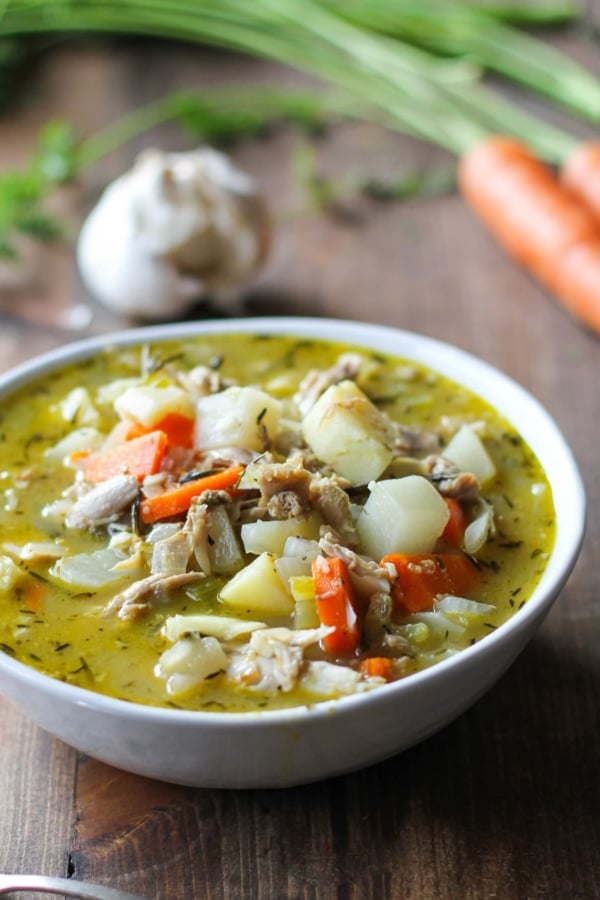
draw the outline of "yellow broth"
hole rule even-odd
[[[395,420],[424,429],[436,429],[443,418],[457,422],[486,421],[486,446],[495,463],[498,475],[482,494],[494,508],[497,532],[478,555],[483,578],[472,597],[495,606],[482,622],[468,625],[461,642],[464,647],[483,638],[517,612],[527,600],[542,574],[554,537],[554,516],[551,493],[542,469],[529,448],[497,412],[470,391],[415,363],[341,345],[276,336],[226,335],[163,343],[145,348],[114,349],[54,371],[2,401],[0,428],[0,553],[33,541],[54,541],[72,553],[96,551],[106,544],[106,534],[71,529],[50,522],[41,513],[73,480],[73,470],[48,460],[44,453],[73,428],[58,415],[58,404],[75,387],[85,385],[93,399],[98,388],[118,378],[139,376],[143,351],[158,360],[175,359],[182,368],[219,363],[219,373],[241,384],[253,384],[280,398],[292,395],[308,369],[330,367],[342,352],[353,350],[379,363],[369,386],[369,395]],[[255,694],[233,687],[218,675],[199,691],[175,702],[166,695],[164,683],[153,671],[165,644],[160,626],[173,613],[220,612],[218,599],[193,586],[173,592],[168,605],[158,605],[132,622],[100,614],[116,588],[111,584],[97,591],[68,589],[49,574],[53,561],[17,561],[24,574],[16,586],[0,591],[0,648],[6,653],[25,664],[63,681],[130,702],[195,709],[236,711],[297,705],[315,700],[296,689],[288,693]],[[415,668],[426,666],[445,656],[443,644],[427,641],[415,647]],[[115,422],[113,410],[101,407],[103,431],[108,432]]]

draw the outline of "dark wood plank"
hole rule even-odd
[[[4,698],[0,698],[0,795],[2,799],[0,818],[0,872],[40,872],[67,876],[71,841],[72,812],[77,759],[73,750],[35,726]]]

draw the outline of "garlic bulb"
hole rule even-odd
[[[190,152],[164,153],[158,150],[146,150],[136,161],[132,169],[110,184],[84,223],[78,239],[77,260],[83,282],[92,295],[108,307],[122,314],[153,320],[163,320],[180,316],[198,299],[209,296],[218,303],[233,304],[237,302],[241,287],[265,259],[269,243],[269,226],[266,208],[252,178],[235,167],[227,156],[207,146]]]

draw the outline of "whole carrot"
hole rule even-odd
[[[600,141],[589,140],[578,144],[575,148],[566,158],[560,169],[560,180],[570,193],[589,208],[600,223]]]
[[[465,199],[501,245],[545,286],[567,310],[589,327],[600,333],[600,226],[588,208],[576,200],[547,165],[540,160],[522,143],[512,138],[493,136],[477,144],[463,155],[458,168],[459,187]]]

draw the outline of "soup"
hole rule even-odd
[[[240,711],[308,704],[362,691],[379,690],[478,642],[519,610],[537,584],[554,541],[554,513],[550,487],[535,456],[505,420],[472,392],[419,364],[340,344],[281,336],[226,334],[114,349],[55,371],[4,400],[0,430],[0,649],[18,660],[60,680],[131,702],[195,710]]]

